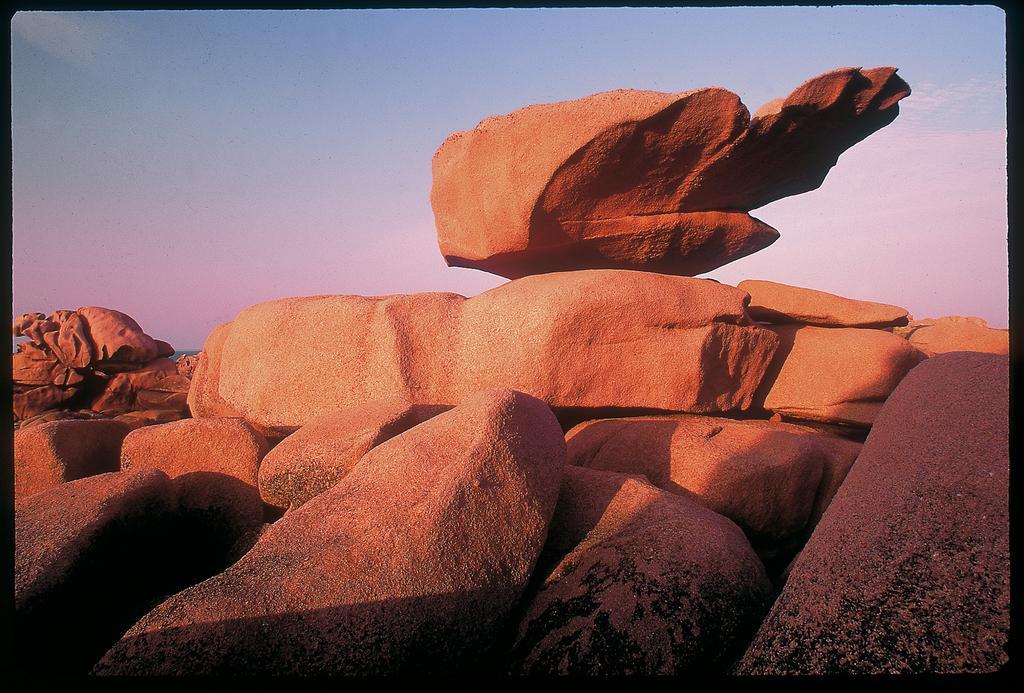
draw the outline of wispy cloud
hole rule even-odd
[[[964,82],[941,85],[930,82],[912,84],[913,91],[910,97],[901,102],[901,121],[926,130],[981,130],[1005,128],[1006,120],[1006,84],[1004,80],[972,78]]]
[[[102,22],[91,13],[77,12],[22,11],[15,14],[11,22],[12,33],[20,37],[53,56],[71,64],[82,67],[92,64],[108,39],[108,31]]]

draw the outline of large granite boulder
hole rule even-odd
[[[576,100],[529,106],[507,115],[487,118],[471,131],[451,134],[434,156],[431,198],[441,251],[448,264],[481,269],[513,278],[545,272],[595,268],[640,269],[672,274],[697,275],[768,246],[779,236],[775,230],[745,213],[773,200],[817,188],[843,151],[896,118],[899,100],[911,92],[890,66],[877,69],[843,68],[810,79],[788,96],[752,117],[735,93],[716,87],[676,93],[630,90],[609,91]]]
[[[506,390],[479,393],[460,405],[373,448],[338,484],[274,523],[248,553],[228,570],[170,598],[133,626],[93,669],[97,674],[228,674],[323,675],[449,672],[480,668],[498,631],[525,588],[543,544],[560,488],[566,450],[559,425],[543,401]]]
[[[538,397],[555,409],[646,408],[704,413],[740,410],[749,406],[778,343],[776,335],[751,323],[744,310],[745,292],[713,281],[621,270],[591,270],[535,276],[513,281],[469,299],[448,292],[385,297],[329,296],[285,299],[259,304],[242,311],[227,328],[208,339],[189,394],[194,417],[231,408],[252,424],[292,432],[316,416],[396,395],[416,404],[455,405],[474,390],[504,386]]]
[[[378,445],[441,412],[444,408],[413,404],[403,399],[389,399],[348,408],[315,418],[280,442],[263,459],[258,473],[260,494],[266,503],[284,510],[294,509],[333,486],[352,469],[367,452]]]
[[[531,674],[623,675],[665,675],[723,670],[740,651],[769,605],[771,588],[764,569],[741,531],[732,522],[689,499],[661,491],[638,478],[568,466],[540,569],[546,577],[526,607],[511,654],[511,672]]]
[[[193,417],[239,417],[238,413],[219,396],[218,389],[220,378],[220,362],[223,345],[230,329],[230,322],[215,327],[208,336],[193,368],[187,400],[188,406]]]
[[[267,440],[241,419],[221,418],[188,419],[136,428],[124,438],[120,461],[122,470],[157,469],[171,477],[183,525],[197,536],[194,552],[203,558],[206,573],[223,567],[254,541],[262,527],[265,515],[258,489],[258,468],[269,447]]]
[[[848,674],[971,673],[996,671],[1009,660],[1006,648],[1010,621],[1008,359],[998,355],[959,353],[936,356],[916,367],[895,389],[878,416],[859,457],[791,571],[787,583],[737,670],[746,674]]]
[[[831,328],[797,325],[766,326],[782,339],[773,364],[757,395],[765,410],[791,418],[869,428],[885,400],[909,370],[926,356],[902,338],[883,330],[850,328]]]

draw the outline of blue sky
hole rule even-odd
[[[152,334],[182,348],[199,347],[210,329],[252,303],[289,295],[344,293],[376,294],[447,289],[471,295],[505,281],[478,271],[445,267],[437,249],[429,200],[431,155],[449,133],[522,106],[626,87],[672,91],[715,85],[737,92],[752,111],[765,101],[786,94],[807,78],[835,67],[896,65],[914,90],[897,122],[846,152],[820,190],[773,203],[754,213],[783,233],[776,245],[707,275],[732,284],[746,278],[772,279],[905,306],[918,317],[952,314],[980,315],[996,326],[1006,326],[1004,13],[996,7],[876,7],[798,8],[108,12],[18,13],[12,21],[12,96],[14,159],[14,313],[101,304],[130,313]]]

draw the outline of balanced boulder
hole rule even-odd
[[[994,354],[958,353],[937,356],[914,368],[885,403],[859,457],[791,571],[785,587],[743,659],[738,671],[748,674],[853,674],[972,673],[996,671],[1008,661],[1006,647],[1010,622],[1008,358]]]
[[[557,421],[544,403],[521,393],[501,390],[476,394],[461,405],[374,447],[338,484],[277,521],[241,560],[221,574],[169,598],[130,629],[93,670],[99,674],[305,674],[338,675],[458,671],[482,667],[500,626],[524,591],[545,538],[561,484],[566,447]]]
[[[266,503],[285,510],[294,509],[335,485],[372,448],[439,413],[446,408],[415,405],[400,399],[390,399],[353,407],[315,418],[287,437],[265,456],[259,468],[259,487],[262,498]]]
[[[62,419],[18,429],[14,434],[14,473],[16,502],[29,496],[76,479],[119,470],[122,441],[131,429],[123,423],[109,420]]]
[[[852,426],[869,427],[888,396],[908,371],[926,357],[904,339],[883,330],[850,328],[829,328],[795,325],[767,326],[782,339],[772,368],[762,384],[758,397],[766,410],[792,418],[844,424]]]
[[[722,671],[739,652],[767,609],[772,589],[762,566],[740,529],[727,519],[686,498],[661,491],[642,480],[611,473],[568,466],[545,553],[569,550],[546,578],[526,608],[511,655],[511,672],[526,674],[627,675],[668,675],[704,671]]]
[[[778,343],[776,335],[751,323],[744,310],[745,292],[712,281],[622,270],[591,270],[525,277],[468,299],[447,292],[386,297],[334,296],[284,299],[251,306],[235,318],[217,350],[212,334],[205,349],[208,368],[201,361],[189,395],[193,416],[227,407],[254,424],[290,433],[316,416],[396,395],[416,404],[455,405],[473,391],[504,386],[538,397],[554,408],[645,408],[706,413],[748,408]]]
[[[896,118],[899,100],[911,92],[894,68],[843,68],[808,80],[774,108],[761,111],[752,119],[737,95],[717,87],[674,93],[628,90],[606,92],[571,101],[529,106],[508,115],[486,118],[473,131],[451,134],[434,156],[431,198],[441,251],[449,265],[477,268],[514,278],[545,272],[595,268],[640,269],[672,274],[697,275],[766,247],[779,237],[776,230],[745,213],[773,200],[817,188],[843,151]]]
[[[761,280],[744,280],[736,286],[752,296],[747,310],[755,320],[776,324],[795,323],[828,327],[882,328],[908,325],[909,315],[906,309],[891,305],[851,299],[821,291]]]

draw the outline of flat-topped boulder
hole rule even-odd
[[[751,116],[737,95],[718,86],[677,93],[631,90],[604,92],[576,100],[529,106],[507,115],[487,118],[470,131],[451,134],[434,155],[431,198],[441,251],[449,265],[472,267],[513,278],[545,272],[597,268],[640,269],[684,276],[703,273],[768,246],[778,238],[777,231],[746,213],[779,198],[817,188],[843,151],[896,118],[899,100],[911,92],[890,66],[876,69],[844,68],[813,77],[772,107]]]
[[[456,405],[467,395],[482,388],[507,387],[538,397],[554,408],[630,407],[703,413],[739,410],[749,407],[779,340],[770,331],[753,325],[744,310],[745,292],[708,280],[620,270],[590,270],[533,276],[513,281],[469,299],[453,293],[430,293],[388,297],[322,296],[271,301],[248,308],[208,339],[189,394],[193,416],[227,407],[253,424],[291,432],[317,416],[375,400],[400,397],[417,404]]]
[[[637,478],[568,465],[540,569],[545,571],[542,584],[526,605],[509,661],[512,673],[551,675],[662,675],[723,671],[737,655],[769,606],[771,587],[761,564],[737,525],[690,499],[664,492]],[[548,564],[552,558],[558,562],[552,569]]]
[[[739,673],[777,675],[961,673],[993,672],[1009,661],[1006,649],[1010,622],[1009,485],[1009,364],[1006,356],[972,353],[938,355],[914,368],[886,401],[858,458],[790,572],[787,583],[743,659]]]
[[[892,305],[852,299],[817,290],[799,287],[763,280],[744,280],[736,286],[752,296],[747,310],[755,320],[778,324],[795,323],[828,327],[884,328],[908,325],[909,314],[906,309]]]
[[[898,331],[914,346],[930,356],[936,354],[957,351],[969,351],[1009,355],[1009,329],[990,328],[986,320],[976,317],[947,316],[935,319],[928,318],[911,322],[905,329]]]
[[[771,370],[765,378],[757,397],[766,410],[796,419],[869,427],[888,396],[910,369],[927,357],[902,338],[881,329],[831,328],[797,325],[765,326],[782,339]]]
[[[475,394],[460,405],[373,448],[338,484],[276,521],[245,556],[226,571],[168,599],[140,620],[100,661],[93,673],[112,675],[366,675],[458,672],[481,668],[497,638],[498,631],[523,593],[542,547],[561,485],[566,447],[557,421],[545,403],[521,393],[501,390]]]

